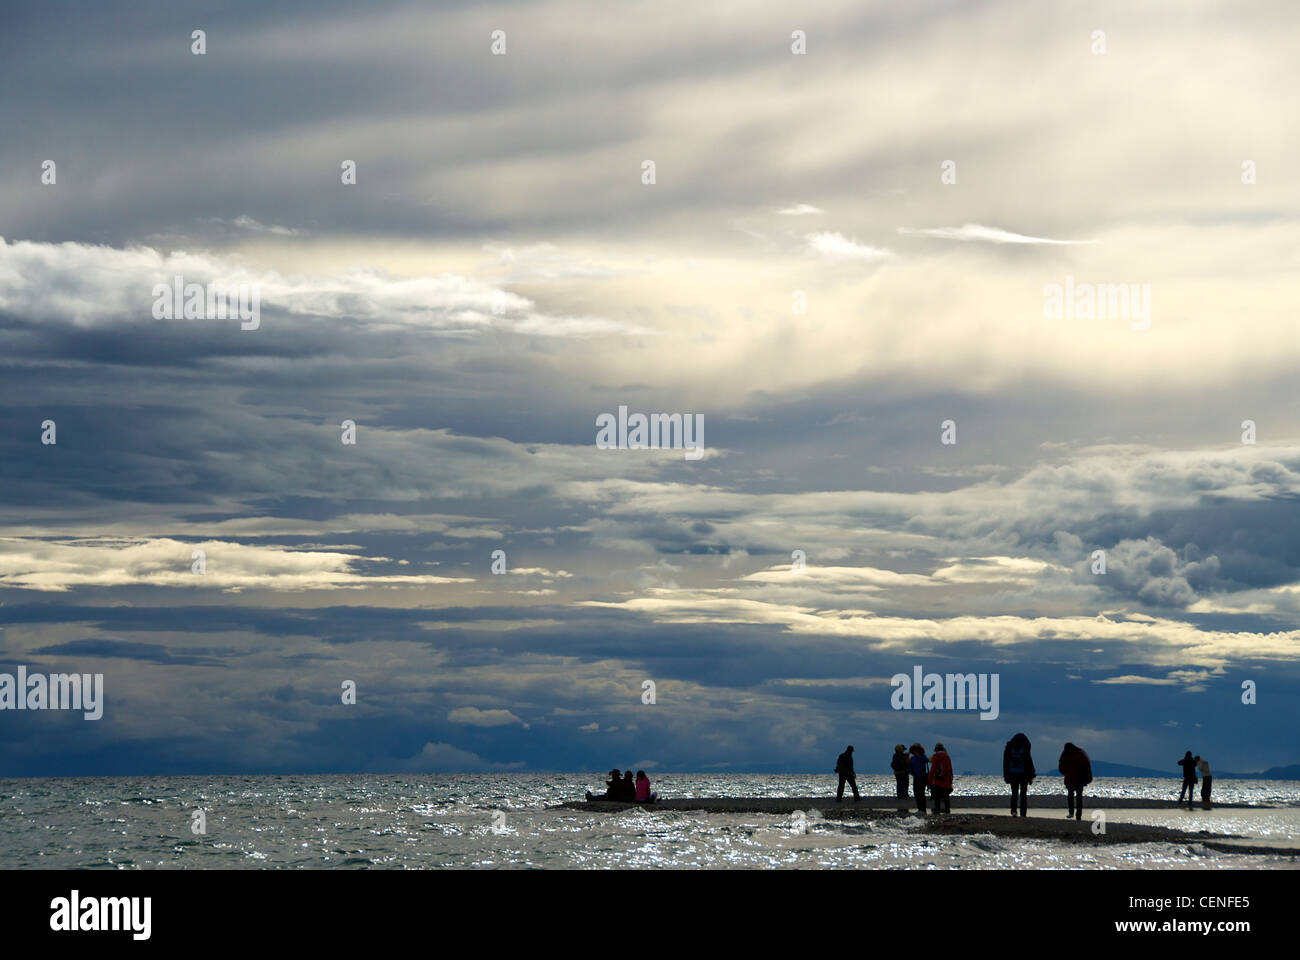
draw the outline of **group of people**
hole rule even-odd
[[[1201,796],[1202,804],[1208,808],[1210,804],[1212,777],[1210,766],[1207,760],[1198,755],[1194,757],[1189,749],[1178,763],[1183,769],[1183,781],[1178,800],[1180,803],[1186,794],[1189,809],[1193,808],[1195,791],[1199,773],[1201,785]]]
[[[595,795],[588,791],[586,795],[586,800],[610,800],[624,802],[650,803],[658,800],[658,795],[651,790],[650,781],[644,770],[637,771],[634,782],[632,770],[628,770],[624,773],[616,768],[611,770],[606,792],[602,795]]]
[[[950,799],[953,788],[953,768],[951,759],[942,743],[936,743],[932,754],[928,756],[920,743],[913,743],[909,749],[896,743],[890,765],[896,779],[897,798],[908,799],[910,785],[918,813],[927,813],[926,789],[933,800],[933,814],[951,813]],[[1011,790],[1010,814],[1027,816],[1028,787],[1036,777],[1030,741],[1023,733],[1018,733],[1005,744],[1003,758],[1003,778]],[[1067,792],[1067,816],[1081,820],[1083,809],[1083,789],[1093,780],[1090,760],[1086,752],[1072,743],[1066,742],[1058,763]],[[859,797],[853,763],[854,748],[850,745],[838,758],[835,771],[839,776],[836,800],[841,803],[846,783],[851,787],[855,802]]]
[[[926,811],[926,793],[927,787],[934,802],[934,813],[950,813],[950,798],[953,785],[953,770],[951,761],[942,743],[936,743],[933,754],[929,757],[920,743],[913,743],[906,753],[902,744],[897,744],[890,764],[896,776],[898,798],[908,798],[909,778],[914,789],[918,812],[924,815]],[[850,785],[855,802],[860,799],[853,762],[854,747],[850,745],[838,758],[835,771],[839,776],[836,800],[841,803],[845,784]]]

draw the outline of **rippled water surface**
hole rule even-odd
[[[632,810],[618,814],[549,809],[600,784],[599,775],[543,775],[176,777],[0,780],[0,867],[187,868],[437,868],[789,867],[968,868],[1046,867],[1219,869],[1297,866],[1292,857],[1218,853],[1194,843],[1092,845],[1009,839],[991,835],[941,836],[922,834],[916,817],[862,824],[812,818],[807,834],[793,831],[790,816]],[[1269,810],[1108,810],[1111,820],[1246,834],[1266,842],[1300,846],[1300,784],[1290,781],[1215,781],[1216,801],[1274,805]],[[669,775],[655,778],[655,788],[666,796],[825,796],[834,778],[805,776]],[[1089,789],[1093,796],[1169,798],[1178,790],[1173,780],[1101,780]],[[1003,792],[1000,779],[963,776],[954,795]],[[858,781],[865,794],[892,795],[893,778],[864,776]],[[190,815],[199,808],[206,813],[206,835],[193,834]]]

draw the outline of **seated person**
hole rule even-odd
[[[657,800],[657,794],[651,791],[650,786],[650,781],[644,770],[637,772],[635,798],[636,802],[643,803],[653,802]]]
[[[589,790],[586,794],[586,800],[623,800],[623,781],[621,777],[621,771],[616,768],[610,771],[610,779],[607,783],[607,791],[601,795],[593,795]]]

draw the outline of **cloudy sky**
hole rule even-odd
[[[1293,2],[1025,3],[1021,1],[498,4],[97,3],[7,6],[0,59],[0,670],[103,673],[107,696],[101,721],[61,712],[0,712],[0,775],[255,772],[601,771],[615,765],[670,771],[828,771],[846,742],[858,746],[860,770],[883,770],[893,742],[945,740],[959,770],[996,768],[1003,740],[1023,729],[1051,762],[1066,738],[1108,761],[1168,768],[1189,747],[1226,771],[1300,762],[1294,707],[1300,690],[1300,316],[1300,125],[1294,102],[1300,11]],[[889,677],[914,669],[1000,675],[1000,716],[891,710]],[[628,410],[703,415],[705,453],[596,448],[596,417]],[[261,319],[155,319],[155,287],[175,278],[258,289]],[[1132,284],[1132,309],[1048,311],[1049,289],[1089,290]]]

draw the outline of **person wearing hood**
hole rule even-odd
[[[1184,794],[1186,794],[1190,810],[1193,804],[1197,781],[1196,760],[1189,749],[1178,763],[1183,769],[1183,779],[1178,802],[1182,802]]]
[[[1011,816],[1016,814],[1018,805],[1021,818],[1027,815],[1027,789],[1037,775],[1032,759],[1030,742],[1024,733],[1017,733],[1005,744],[1003,759],[1003,780],[1011,786]]]
[[[896,779],[896,792],[898,798],[904,799],[908,798],[908,784],[910,767],[905,749],[902,744],[896,744],[890,765]]]
[[[853,746],[849,745],[844,753],[840,754],[837,760],[835,771],[839,776],[836,801],[841,803],[846,782],[851,786],[855,803],[860,799],[856,781],[852,755],[854,750]]]
[[[933,754],[930,759],[929,784],[934,803],[934,814],[951,813],[950,801],[953,785],[953,770],[950,758],[941,742],[935,745]]]
[[[928,759],[925,754],[924,749],[919,743],[914,742],[909,749],[909,766],[912,777],[913,789],[918,812],[923,817],[926,813],[926,793],[928,766]]]
[[[1083,805],[1083,788],[1093,781],[1090,760],[1086,752],[1072,743],[1067,742],[1058,761],[1058,769],[1062,774],[1067,792],[1067,819],[1072,817],[1081,821]]]

